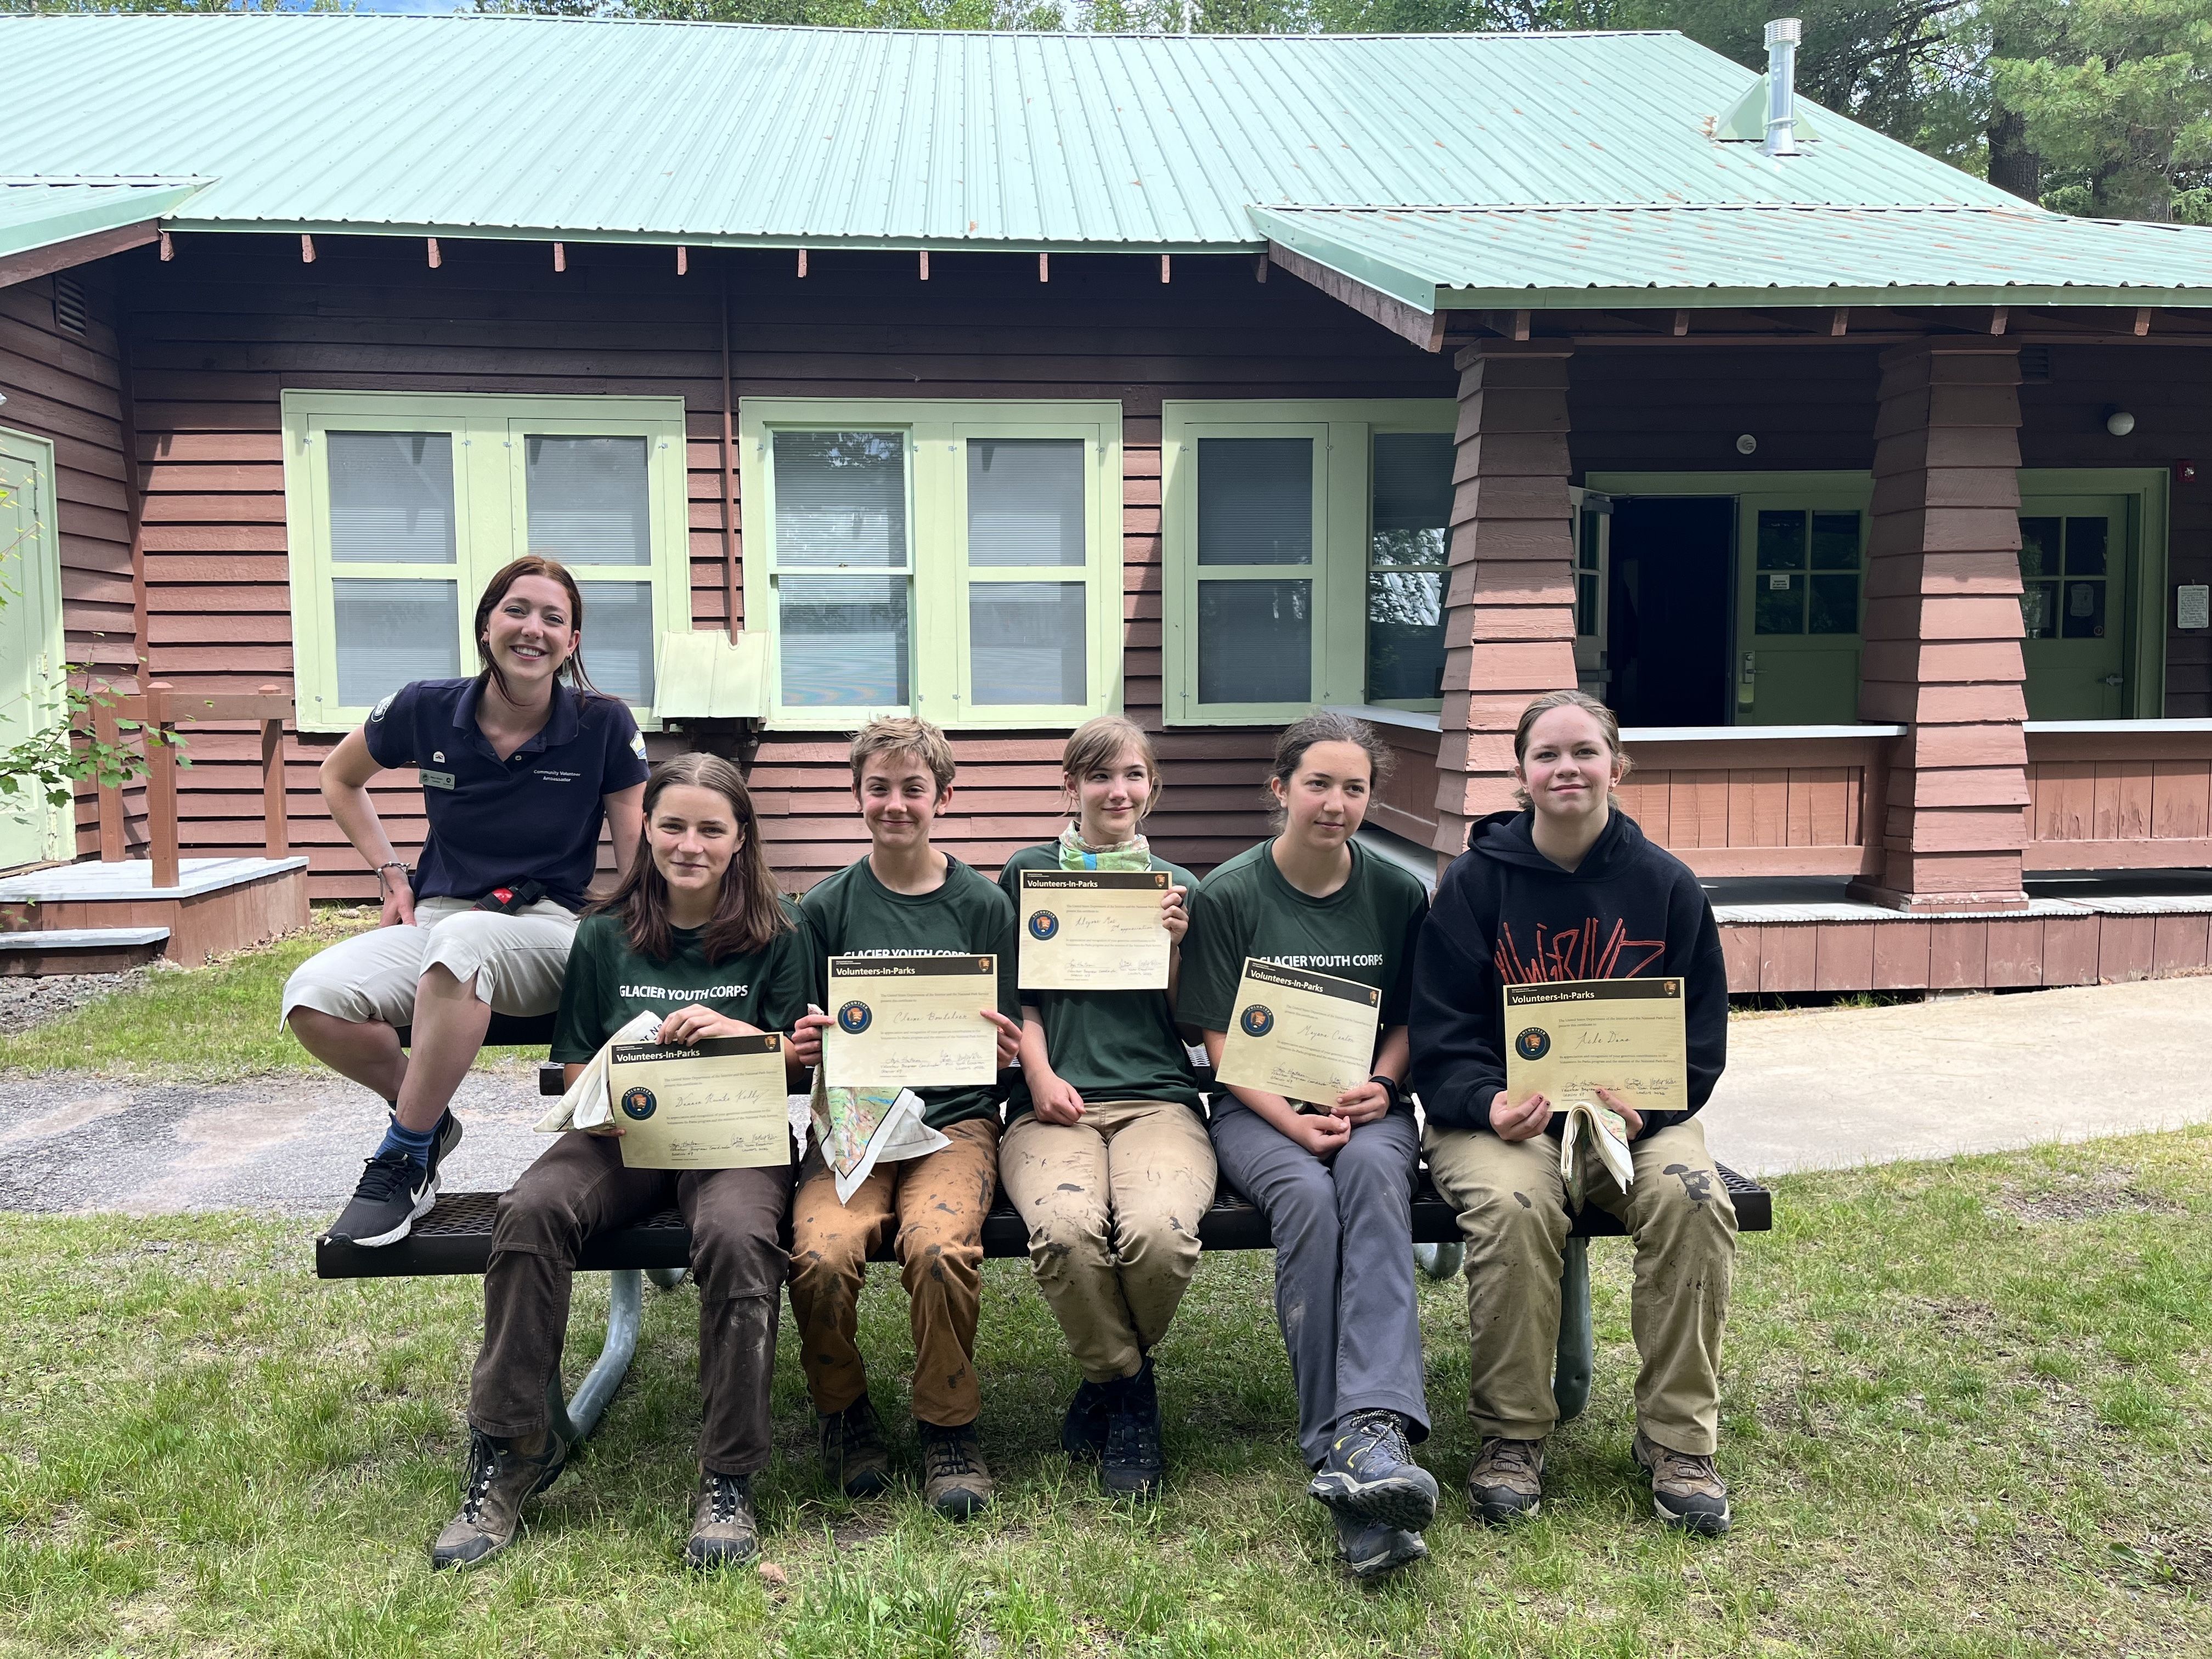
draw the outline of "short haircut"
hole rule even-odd
[[[1153,788],[1139,821],[1157,805],[1164,786],[1156,751],[1149,736],[1132,721],[1121,715],[1100,715],[1085,723],[1071,734],[1064,746],[1062,762],[1063,777],[1078,781],[1085,772],[1110,766],[1126,750],[1133,747],[1141,756]]]
[[[859,788],[867,761],[883,756],[908,755],[921,762],[933,776],[940,797],[953,781],[957,769],[951,748],[943,732],[931,721],[910,717],[889,717],[872,721],[856,733],[848,752],[854,788]]]

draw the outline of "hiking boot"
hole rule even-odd
[[[1433,1521],[1439,1490],[1434,1477],[1414,1462],[1406,1433],[1407,1419],[1398,1413],[1382,1409],[1354,1411],[1340,1420],[1325,1465],[1309,1485],[1310,1494],[1340,1511],[1406,1532],[1419,1533]]]
[[[981,1512],[990,1502],[994,1488],[973,1422],[948,1428],[918,1422],[923,1446],[924,1499],[934,1510],[951,1520],[963,1520]]]
[[[685,1553],[687,1564],[696,1569],[706,1570],[741,1563],[758,1554],[758,1528],[750,1476],[734,1476],[703,1470],[690,1535]]]
[[[1333,1511],[1339,1552],[1354,1578],[1371,1579],[1426,1558],[1429,1552],[1420,1534],[1361,1518],[1340,1509]]]
[[[1152,1358],[1146,1357],[1137,1373],[1118,1382],[1111,1390],[1112,1407],[1100,1474],[1102,1488],[1110,1495],[1148,1499],[1158,1497],[1163,1481],[1164,1465],[1159,1407]]]
[[[887,1455],[870,1398],[865,1394],[842,1412],[819,1415],[821,1460],[824,1474],[848,1498],[869,1498],[884,1495],[890,1488]]]
[[[1097,1461],[1103,1455],[1107,1445],[1110,1415],[1110,1397],[1108,1387],[1085,1380],[1080,1383],[1064,1417],[1060,1437],[1063,1451],[1072,1459],[1080,1462]]]
[[[521,1504],[550,1486],[564,1468],[568,1446],[556,1431],[546,1430],[532,1446],[520,1439],[496,1439],[472,1429],[460,1510],[434,1540],[429,1554],[434,1571],[474,1566],[510,1545],[520,1533]]]
[[[1503,1525],[1522,1517],[1534,1516],[1540,1511],[1545,1441],[1486,1437],[1468,1477],[1468,1500],[1478,1518],[1492,1525]]]
[[[1718,1536],[1730,1530],[1732,1517],[1725,1484],[1718,1475],[1711,1455],[1681,1453],[1650,1440],[1639,1427],[1632,1442],[1632,1457],[1651,1479],[1655,1512],[1668,1525],[1707,1536]]]

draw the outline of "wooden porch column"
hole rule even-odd
[[[1887,787],[1881,872],[1853,883],[1853,896],[1905,910],[2026,908],[2021,859],[2027,830],[2019,539],[2018,349],[1996,341],[1942,341],[1893,347],[1881,355],[1859,709],[1863,720],[1909,725],[1894,746]]]
[[[1538,694],[1575,686],[1573,554],[1568,495],[1568,344],[1564,342],[1491,340],[1467,347],[1455,359],[1461,374],[1445,621],[1446,653],[1439,746],[1436,851],[1447,861],[1462,852],[1473,819],[1513,805],[1511,734],[1523,708]]]

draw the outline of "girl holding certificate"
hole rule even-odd
[[[1586,1198],[1622,1219],[1637,1245],[1631,1326],[1640,1358],[1633,1455],[1651,1478],[1656,1512],[1668,1524],[1713,1535],[1730,1526],[1727,1489],[1716,1471],[1719,1350],[1735,1244],[1735,1212],[1694,1117],[1725,1065],[1727,985],[1717,921],[1694,874],[1648,840],[1613,800],[1627,764],[1613,713],[1582,692],[1561,691],[1534,700],[1521,717],[1514,740],[1520,810],[1492,814],[1472,825],[1468,848],[1443,876],[1420,939],[1412,1006],[1413,1077],[1426,1112],[1425,1149],[1437,1188],[1460,1213],[1473,1335],[1471,1411],[1482,1440],[1469,1480],[1469,1501],[1480,1518],[1499,1524],[1539,1510],[1546,1439],[1558,1419],[1552,1377],[1560,1317],[1563,1251],[1571,1224],[1553,1114],[1557,1103],[1508,1092],[1504,986],[1567,981],[1662,977],[1682,981],[1688,1111],[1659,1110],[1607,1088],[1595,1092],[1627,1125],[1632,1167],[1626,1192],[1601,1165],[1590,1170]]]
[[[1299,1400],[1299,1449],[1316,1476],[1309,1490],[1333,1510],[1340,1549],[1357,1577],[1382,1574],[1426,1555],[1419,1534],[1433,1516],[1437,1485],[1413,1460],[1409,1443],[1429,1434],[1410,1237],[1419,1146],[1410,1100],[1401,1087],[1407,1063],[1407,1009],[1415,939],[1428,904],[1419,880],[1353,841],[1389,754],[1364,722],[1324,711],[1299,720],[1279,738],[1268,783],[1278,808],[1279,834],[1218,867],[1196,892],[1181,974],[1178,1018],[1200,1030],[1218,1067],[1248,958],[1355,981],[1380,994],[1371,1078],[1328,1101],[1304,1103],[1241,1085],[1212,1095],[1211,1132],[1221,1172],[1267,1214],[1277,1249],[1276,1304]]]
[[[781,1240],[793,1179],[790,1165],[678,1172],[625,1168],[613,1124],[602,1130],[563,1133],[499,1201],[485,1285],[486,1338],[471,1380],[471,1444],[459,1512],[431,1547],[434,1568],[472,1566],[514,1541],[522,1503],[556,1480],[570,1449],[548,1420],[547,1390],[562,1356],[574,1267],[590,1237],[676,1204],[692,1231],[692,1273],[701,1291],[702,1479],[686,1559],[698,1568],[744,1560],[758,1548],[750,1479],[770,1457],[769,1391],[787,1255]],[[573,1082],[605,1042],[641,1012],[661,1016],[658,1042],[671,1045],[789,1030],[806,1011],[811,966],[793,908],[777,894],[760,847],[755,811],[737,768],[714,755],[690,753],[659,765],[644,787],[645,838],[649,854],[578,927],[551,1052]]]
[[[1028,1226],[1035,1274],[1084,1376],[1063,1422],[1062,1446],[1073,1458],[1098,1460],[1103,1488],[1116,1496],[1155,1497],[1164,1474],[1161,1421],[1152,1358],[1200,1259],[1199,1221],[1214,1198],[1216,1165],[1194,1075],[1174,1023],[1171,955],[1169,988],[1022,990],[1021,1082],[1012,1096],[1000,1156],[1001,1182]],[[1020,910],[1024,871],[1164,872],[1159,920],[1174,949],[1189,926],[1184,898],[1196,884],[1190,873],[1152,853],[1139,827],[1159,796],[1158,767],[1150,739],[1128,720],[1104,715],[1077,729],[1063,749],[1063,785],[1076,816],[1057,840],[1014,854],[1000,880]]]

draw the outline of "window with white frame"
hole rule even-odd
[[[298,709],[302,731],[349,730],[380,700],[412,679],[460,677],[478,666],[471,632],[477,594],[500,567],[527,551],[556,559],[575,576],[584,600],[582,659],[593,683],[651,722],[659,635],[690,626],[683,404],[678,399],[288,392],[283,401]]]
[[[767,398],[741,404],[747,625],[771,635],[775,724],[847,729],[883,714],[915,713],[951,727],[1072,726],[1113,706],[1119,681],[1121,450],[1119,404]]]
[[[1163,410],[1166,713],[1171,723],[1263,723],[1291,720],[1316,703],[1375,703],[1419,710],[1440,708],[1455,404],[1443,400],[1167,403]]]

